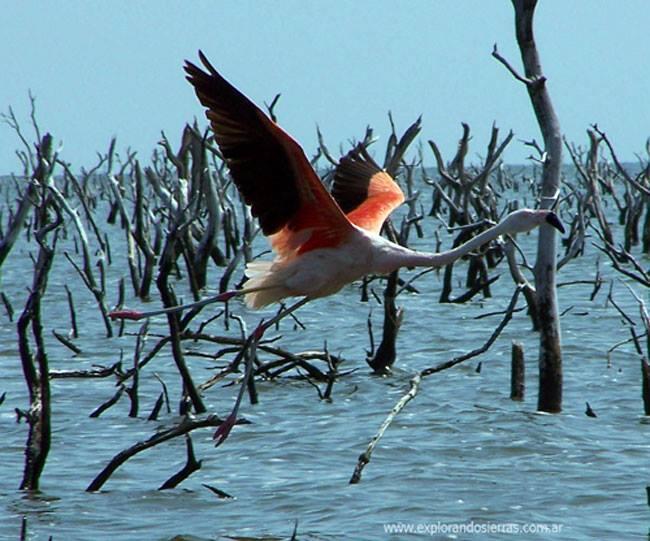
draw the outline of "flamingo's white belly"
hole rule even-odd
[[[334,248],[325,248],[312,250],[289,259],[279,259],[272,262],[253,262],[248,265],[247,272],[249,279],[245,287],[251,291],[245,298],[250,307],[258,308],[290,296],[305,296],[311,298],[317,298],[334,294],[347,284],[371,273],[387,273],[398,267],[391,254],[403,249],[376,235],[360,231],[348,241]]]
[[[286,266],[280,271],[284,276],[284,285],[296,295],[307,296],[313,298],[327,296],[337,292],[345,285],[359,279],[372,271],[372,253],[366,243],[349,243],[332,248],[317,249],[303,254],[294,260],[286,262],[279,262],[277,266]]]

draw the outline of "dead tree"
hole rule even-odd
[[[584,165],[581,161],[576,147],[565,142],[566,147],[579,175],[585,183],[587,192],[581,204],[588,213],[595,218],[605,239],[611,244],[613,243],[613,234],[605,216],[602,200],[599,179],[600,176],[598,164],[599,146],[602,140],[593,130],[587,130],[590,142],[589,150]]]
[[[120,214],[126,237],[127,249],[127,259],[133,288],[136,295],[141,298],[148,299],[153,279],[154,266],[156,261],[156,254],[150,236],[151,225],[149,218],[149,214],[145,208],[146,204],[144,193],[143,177],[139,163],[129,156],[116,175],[111,174],[110,168],[107,173],[108,183],[113,195],[113,203]],[[135,199],[134,220],[132,220],[125,203],[124,193],[126,184],[132,184]],[[141,253],[144,260],[144,271],[137,263],[137,257]],[[127,175],[129,168],[131,173]]]
[[[624,251],[629,252],[632,246],[640,242],[638,230],[642,212],[645,208],[646,214],[643,224],[641,238],[643,244],[642,249],[645,254],[650,250],[650,161],[644,161],[640,159],[640,172],[633,176],[619,160],[612,144],[605,133],[599,129],[597,125],[593,125],[593,130],[601,139],[608,149],[614,164],[613,169],[613,177],[622,178],[625,185],[624,204],[620,203],[616,197],[613,188],[610,189],[620,212],[619,222],[625,226],[624,232]]]
[[[493,56],[503,64],[517,80],[525,85],[541,131],[544,143],[542,157],[541,208],[550,208],[555,204],[559,192],[562,157],[562,139],[559,121],[554,109],[546,84],[546,78],[543,74],[539,55],[533,34],[533,18],[537,0],[512,0],[515,12],[515,30],[524,68],[524,75],[519,74],[498,52],[495,45]],[[553,228],[544,224],[540,228],[536,263],[534,269],[540,324],[539,381],[538,410],[558,414],[562,408],[562,361],[561,336],[556,287],[556,234]]]
[[[173,357],[183,383],[183,403],[187,399],[192,405],[196,413],[203,413],[207,411],[199,392],[193,380],[185,361],[180,338],[181,333],[187,323],[187,318],[196,314],[191,313],[182,320],[178,313],[167,313],[167,318],[170,332],[171,344]],[[172,266],[178,257],[174,249],[180,233],[188,225],[187,223],[170,231],[161,257],[157,285],[164,307],[175,306],[179,304],[173,290],[169,284],[169,277]]]
[[[22,230],[37,193],[38,184],[32,177],[33,173],[39,168],[38,158],[31,145],[22,132],[18,120],[10,106],[7,114],[0,114],[0,119],[14,131],[21,141],[25,149],[24,151],[16,151],[23,165],[24,175],[27,185],[19,195],[18,209],[10,217],[6,232],[0,232],[0,268],[6,259]],[[30,94],[32,125],[40,144],[46,141],[41,139],[39,127],[35,120],[35,99]],[[50,138],[49,143],[51,148],[51,136],[45,135]]]
[[[28,213],[32,207],[32,201],[36,194],[36,184],[31,180],[27,180],[27,185],[23,191],[19,196],[18,208],[9,219],[7,230],[4,234],[0,234],[0,268],[6,259],[17,239],[26,221]]]
[[[202,230],[194,255],[193,266],[198,287],[202,289],[207,285],[207,264],[215,248],[215,243],[221,226],[222,214],[215,185],[218,179],[212,176],[208,167],[207,154],[207,132],[201,137],[197,131],[186,128],[190,141],[188,146],[192,159],[191,173],[192,177],[192,184],[197,186],[197,197],[205,203],[205,211],[208,220]],[[197,227],[196,236],[199,234]]]
[[[399,271],[394,271],[388,278],[387,284],[384,293],[384,317],[382,339],[375,353],[366,361],[375,373],[382,373],[390,370],[396,358],[397,352],[396,343],[398,332],[404,316],[404,309],[396,307],[397,286],[399,278]],[[409,126],[402,136],[398,139],[392,118],[389,114],[392,131],[387,144],[384,162],[384,168],[392,177],[396,177],[406,151],[421,129],[421,117]],[[383,230],[387,237],[394,242],[398,242],[403,245],[407,245],[410,228],[402,228],[402,235],[398,236],[393,227],[392,222],[389,217],[384,225]]]
[[[457,226],[460,232],[454,242],[454,246],[460,245],[499,218],[497,207],[498,194],[493,190],[489,182],[491,174],[498,166],[503,152],[514,135],[510,131],[504,140],[499,141],[499,128],[493,126],[485,160],[482,165],[475,167],[465,164],[466,156],[469,151],[470,126],[463,122],[463,132],[454,157],[447,166],[434,140],[429,140],[429,145],[435,157],[439,177],[438,181],[424,179],[429,184],[433,186],[435,193],[439,199],[434,214],[438,214],[445,203],[448,209],[447,225],[450,230]],[[444,270],[443,283],[439,303],[463,303],[482,292],[485,297],[491,297],[490,284],[497,279],[488,277],[488,268],[495,267],[499,253],[489,246],[470,256],[465,280],[467,291],[453,299],[452,295],[453,264],[447,265]]]
[[[41,302],[46,291],[48,276],[54,256],[57,229],[63,221],[56,203],[46,187],[54,165],[55,157],[52,151],[52,137],[47,133],[37,146],[39,163],[32,180],[41,187],[40,196],[40,203],[37,209],[39,227],[34,236],[40,248],[34,266],[34,274],[31,290],[23,311],[17,323],[18,343],[23,372],[29,394],[30,406],[28,412],[20,412],[20,416],[25,417],[29,426],[29,430],[25,453],[25,466],[20,489],[37,490],[42,472],[49,452],[51,436],[49,368],[43,333],[43,327],[41,317]],[[49,245],[47,238],[54,231],[54,238]],[[33,341],[33,347],[29,336],[30,327]],[[51,214],[52,209],[56,215],[53,221]]]

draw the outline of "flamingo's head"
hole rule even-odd
[[[509,214],[502,222],[505,228],[505,233],[515,234],[528,232],[544,223],[548,223],[562,233],[565,234],[565,229],[557,215],[553,211],[546,209],[520,209]]]

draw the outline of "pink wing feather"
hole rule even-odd
[[[332,195],[350,221],[357,226],[378,234],[384,222],[393,210],[403,203],[405,198],[401,189],[390,175],[379,167],[362,145],[358,146],[341,159],[335,171],[332,186]]]
[[[323,185],[307,159],[300,145],[247,98],[220,75],[200,51],[200,59],[208,72],[186,61],[187,80],[194,86],[199,101],[207,108],[206,115],[210,121],[215,139],[229,168],[232,177],[247,204],[251,205],[252,213],[259,221],[265,235],[269,237],[273,248],[281,258],[289,258],[313,249],[338,246],[354,231],[349,221]]]

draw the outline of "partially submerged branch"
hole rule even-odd
[[[176,426],[158,432],[145,441],[139,442],[117,454],[86,488],[86,492],[91,492],[98,491],[118,468],[130,458],[139,453],[176,437],[184,435],[194,430],[202,428],[219,426],[223,421],[215,415],[210,415],[202,419],[194,419],[186,417]]]
[[[518,287],[515,291],[507,308],[504,317],[483,345],[469,352],[434,366],[422,370],[411,379],[409,389],[397,402],[381,425],[378,431],[372,438],[365,451],[361,454],[349,483],[355,484],[360,482],[363,470],[370,460],[373,452],[386,431],[395,418],[403,409],[417,394],[422,380],[431,375],[453,367],[477,356],[488,350],[501,333],[511,319],[514,312],[519,294],[522,290]]]

